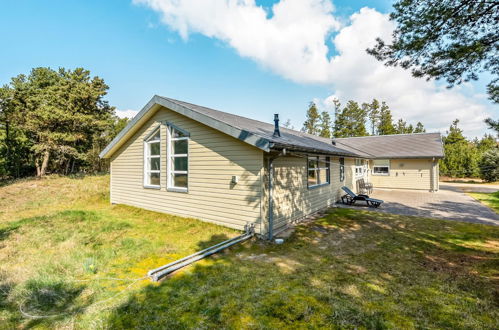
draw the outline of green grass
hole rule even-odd
[[[192,220],[149,212],[129,207],[108,205],[107,199],[107,176],[77,178],[54,178],[38,181],[25,181],[0,188],[0,305],[0,327],[75,328],[324,328],[445,328],[495,329],[499,318],[499,227],[393,215],[350,209],[332,209],[325,217],[297,227],[295,233],[280,246],[253,240],[189,267],[160,283],[98,280],[103,277],[134,278],[142,276],[148,269],[235,234],[230,230]],[[30,314],[55,315],[45,319],[31,319],[20,312],[19,307]]]
[[[467,193],[471,196],[479,201],[492,209],[497,213],[499,213],[499,191],[497,191],[493,193]]]

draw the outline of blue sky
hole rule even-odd
[[[0,55],[0,83],[5,84],[18,73],[28,73],[31,68],[41,66],[74,68],[83,67],[104,79],[110,87],[107,99],[120,110],[139,110],[155,93],[270,122],[275,111],[284,119],[290,118],[296,128],[300,129],[308,102],[315,100],[327,110],[331,95],[338,95],[344,103],[350,98],[365,101],[379,93],[378,81],[384,76],[365,82],[364,76],[370,75],[373,67],[364,67],[364,71],[352,72],[351,64],[340,62],[354,57],[337,58],[339,63],[331,69],[329,64],[321,60],[316,63],[304,63],[302,68],[299,54],[293,57],[293,43],[311,46],[306,39],[322,40],[327,49],[327,60],[341,54],[340,45],[331,39],[340,34],[345,34],[342,46],[346,55],[353,32],[362,35],[362,31],[352,32],[349,26],[362,28],[362,21],[383,19],[380,13],[388,13],[391,7],[391,1],[334,1],[335,11],[325,9],[310,13],[320,19],[327,19],[329,14],[339,26],[329,30],[325,29],[293,39],[281,25],[276,25],[277,38],[282,31],[282,39],[290,38],[289,42],[283,42],[282,55],[276,56],[282,50],[269,41],[265,31],[255,31],[256,37],[247,42],[262,42],[264,50],[256,54],[244,44],[244,37],[235,32],[225,32],[226,27],[213,27],[209,23],[197,24],[195,10],[188,9],[171,14],[175,19],[168,22],[161,19],[166,10],[154,6],[170,1],[155,0],[121,1],[114,0],[98,1],[74,1],[66,0],[0,2],[0,28],[3,46]],[[466,109],[452,113],[452,101],[447,105],[445,117],[436,123],[430,111],[407,106],[401,95],[412,94],[412,79],[407,72],[406,83],[395,83],[408,88],[388,96],[388,103],[396,105],[395,114],[413,121],[420,120],[432,130],[444,130],[454,115],[463,113],[462,121],[467,125]],[[483,81],[438,97],[424,109],[459,96],[467,101],[474,110],[469,117],[492,115],[497,116],[497,110],[483,96]],[[257,1],[256,6],[264,6],[268,13],[268,24],[273,19],[272,6],[280,1]],[[476,121],[469,125],[468,135],[481,135],[485,128]],[[418,82],[421,95],[430,95],[434,90],[437,94],[440,86],[427,87]],[[228,21],[234,10],[206,13]],[[182,35],[178,20],[189,26],[187,35]],[[358,12],[364,6],[374,8],[372,12]],[[330,70],[325,76],[317,79],[316,68],[318,73]],[[288,60],[287,53],[291,54],[288,61],[294,65],[282,66]],[[351,14],[358,15],[357,20],[351,19]],[[317,54],[322,55],[318,46]],[[357,63],[365,62],[360,58]]]

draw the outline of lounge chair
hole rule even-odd
[[[368,182],[364,182],[366,181],[362,178],[357,181],[358,183],[359,188],[361,192],[364,191],[368,193],[369,194],[373,192],[373,187],[372,183]]]
[[[343,185],[342,189],[347,193],[345,195],[341,197],[341,199],[344,204],[351,205],[355,204],[356,201],[365,201],[367,205],[367,206],[372,207],[378,208],[384,201],[382,200],[371,198],[367,195],[361,194],[357,195],[347,187]]]

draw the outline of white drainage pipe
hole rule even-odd
[[[190,255],[165,265],[149,271],[148,276],[154,281],[158,281],[165,276],[175,271],[199,260],[209,256],[231,246],[246,240],[254,236],[254,229],[253,225],[249,226],[245,226],[245,234],[236,237],[217,244],[208,248]]]

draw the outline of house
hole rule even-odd
[[[154,96],[149,102],[100,154],[102,158],[110,158],[110,199],[112,203],[125,204],[156,211],[194,218],[242,230],[247,223],[254,223],[256,233],[270,237],[309,214],[333,205],[341,196],[341,186],[345,185],[356,191],[358,178],[369,179],[377,187],[422,189],[432,191],[438,189],[438,158],[443,157],[441,139],[438,133],[339,139],[333,140],[279,127],[277,114],[274,124],[263,122],[160,96]]]

